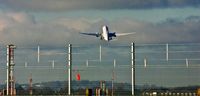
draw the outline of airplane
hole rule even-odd
[[[126,35],[135,34],[135,32],[129,33],[120,33],[116,34],[116,32],[110,32],[108,28],[108,26],[104,25],[102,28],[102,32],[100,33],[86,33],[80,32],[80,34],[93,36],[100,37],[100,40],[103,40],[108,41],[113,40],[113,37],[122,36]]]

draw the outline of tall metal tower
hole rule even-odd
[[[12,44],[9,45],[7,45],[7,94],[8,96],[12,96],[16,94],[15,87],[14,72],[14,65],[15,67],[14,60],[14,49],[17,47]]]

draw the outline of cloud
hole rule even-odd
[[[32,16],[29,15],[22,12],[0,12],[0,31],[4,30],[5,28],[13,25],[20,24],[31,24],[35,22]]]
[[[11,18],[14,22],[21,23],[34,23],[35,22],[33,17],[32,16],[27,14],[28,13],[20,12],[10,12],[5,14],[7,15],[7,16]]]
[[[0,12],[0,37],[1,37],[0,39],[1,43],[10,43],[14,41],[15,41],[14,38],[18,41],[15,37],[18,37],[18,39],[23,38],[19,36],[23,36],[20,34],[24,34],[23,33],[23,30],[22,31],[22,32],[19,32],[18,33],[19,29],[26,29],[26,26],[29,26],[34,25],[35,22],[33,18],[29,15],[25,13],[21,12]]]
[[[60,11],[73,10],[92,9],[98,9],[102,10],[109,9],[140,9],[157,8],[176,7],[194,6],[195,7],[200,5],[200,1],[198,0],[0,0],[3,3],[1,4],[7,5],[7,7],[21,10],[44,11]]]
[[[76,44],[97,44],[102,43],[99,38],[81,35],[80,36],[79,32],[89,32],[93,33],[100,32],[102,25],[108,25],[111,31],[122,33],[125,32],[136,32],[136,34],[128,36],[120,37],[116,38],[119,39],[110,42],[114,44],[119,43],[124,43],[128,44],[134,41],[137,43],[171,43],[194,42],[199,42],[200,40],[199,36],[200,36],[199,30],[200,24],[200,16],[191,16],[181,20],[174,18],[170,18],[165,21],[158,23],[152,23],[141,21],[134,20],[129,18],[123,18],[111,21],[109,21],[102,19],[90,20],[82,18],[77,19],[59,18],[45,22],[34,21],[34,17],[24,12],[6,12],[8,13],[0,12],[0,43],[5,45],[12,43],[17,45],[30,46],[40,44],[46,46],[64,46],[69,43]]]
[[[200,24],[200,20],[199,16],[191,16],[183,20],[171,19],[170,20],[168,19],[164,22],[160,23],[162,24],[157,24],[154,30],[156,31],[151,33],[154,33],[154,35],[158,35],[161,34],[158,39],[162,40],[161,43],[162,41],[167,42],[199,42],[200,39],[195,35],[200,35],[199,30]]]
[[[79,32],[84,30],[88,28],[93,23],[89,23],[89,21],[83,20],[82,19],[78,20],[72,20],[64,18],[59,19],[50,21],[46,23],[47,22],[35,22],[34,17],[24,12],[9,12],[5,13],[3,12],[1,13],[0,14],[0,43],[5,45],[8,44],[12,43],[18,45],[25,45],[25,46],[41,44],[45,46],[65,46],[65,44],[70,43],[81,43],[86,41],[91,41],[92,38],[83,38],[79,35]],[[83,39],[83,41],[79,40]],[[98,41],[98,40],[99,39],[95,40]]]
[[[158,23],[151,23],[139,21],[137,21],[130,19],[122,19],[117,21],[117,20],[113,22],[112,23],[110,28],[114,28],[116,31],[117,32],[135,32],[137,33],[131,36],[128,36],[120,38],[119,38],[118,42],[123,42],[130,43],[134,41],[137,43],[174,43],[195,42],[199,42],[200,40],[198,37],[200,35],[199,31],[200,23],[200,17],[198,16],[191,16],[182,20],[178,20],[177,18],[170,18],[165,21]]]

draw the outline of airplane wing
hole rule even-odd
[[[98,33],[84,33],[80,32],[80,34],[93,36],[99,37],[101,35]]]
[[[137,32],[132,32],[130,33],[116,33],[116,36],[124,36],[134,34]]]

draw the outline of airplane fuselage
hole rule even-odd
[[[106,41],[109,41],[109,31],[107,26],[103,26],[102,29],[102,31],[101,38]]]

